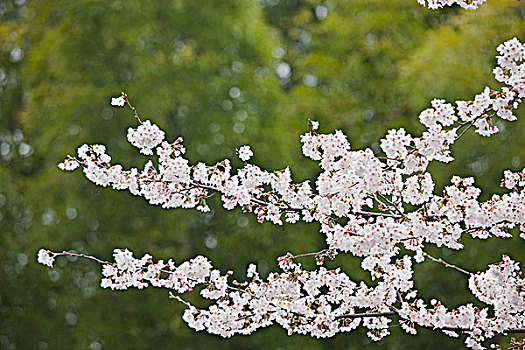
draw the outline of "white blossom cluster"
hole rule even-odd
[[[435,300],[432,307],[426,305],[422,299],[416,299],[411,302],[403,302],[399,311],[399,315],[415,324],[431,329],[452,330],[468,330],[468,336],[466,340],[466,346],[476,349],[483,349],[480,345],[485,339],[514,330],[523,330],[525,323],[524,313],[525,309],[525,281],[521,276],[517,262],[504,255],[501,263],[490,265],[487,271],[471,275],[469,282],[469,288],[479,300],[493,307],[494,314],[490,315],[489,307],[481,309],[471,304],[464,305],[449,311],[445,306]]]
[[[37,260],[40,263],[49,267],[53,267],[54,261],[55,259],[52,253],[48,250],[44,249],[40,249],[38,253]]]
[[[448,6],[458,5],[465,9],[469,10],[473,10],[478,8],[482,4],[487,0],[416,0],[420,5],[428,7],[430,9],[434,10]]]
[[[145,120],[137,129],[129,128],[127,136],[129,142],[134,146],[140,149],[141,153],[148,155],[152,155],[152,149],[159,145],[163,140],[165,135],[163,131],[159,129],[158,125],[152,124],[149,120]]]
[[[156,287],[162,287],[175,290],[179,293],[190,291],[198,284],[202,284],[209,280],[211,275],[217,274],[217,270],[211,271],[212,264],[205,257],[199,256],[178,266],[177,267],[171,259],[166,262],[162,260],[153,263],[151,255],[146,254],[140,259],[134,258],[132,253],[128,250],[115,249],[114,254],[114,264],[103,264],[102,274],[104,277],[101,281],[101,287],[117,290],[124,290],[132,287],[142,289],[150,285]],[[169,276],[166,278],[161,278],[161,273],[165,273]],[[225,278],[223,278],[222,286],[226,287]],[[217,282],[217,287],[221,284]]]
[[[87,178],[99,185],[128,191],[164,208],[195,208],[202,211],[210,210],[206,201],[211,194],[219,193],[224,207],[229,210],[239,206],[246,212],[253,212],[260,222],[267,221],[281,225],[285,222],[318,222],[328,248],[316,255],[318,263],[345,251],[363,259],[361,266],[378,282],[371,286],[353,281],[340,269],[304,271],[291,253],[278,259],[282,273],[273,273],[263,282],[253,265],[248,269],[248,282],[229,284],[230,271],[225,275],[214,269],[206,258],[198,257],[176,267],[171,261],[153,263],[149,255],[136,260],[129,251],[115,250],[115,264],[104,264],[102,286],[116,289],[143,288],[149,285],[172,289],[181,294],[202,283],[207,286],[200,294],[217,302],[206,309],[198,309],[189,304],[183,319],[193,328],[227,337],[237,334],[248,334],[259,328],[278,323],[290,333],[308,334],[315,337],[329,337],[364,325],[371,339],[378,340],[388,335],[389,316],[397,315],[404,330],[414,335],[417,326],[440,330],[451,336],[467,332],[467,345],[474,349],[483,349],[482,342],[497,335],[525,329],[524,284],[516,262],[504,255],[502,263],[491,265],[485,273],[470,273],[425,253],[426,245],[462,249],[465,235],[478,239],[513,237],[510,230],[518,228],[525,239],[525,170],[520,172],[505,171],[501,185],[509,191],[480,202],[481,189],[475,187],[473,179],[454,176],[441,195],[434,194],[435,185],[427,168],[431,161],[449,162],[453,159],[449,148],[471,128],[480,135],[489,136],[499,131],[493,121],[498,118],[510,121],[517,119],[513,113],[525,95],[524,45],[514,38],[498,46],[498,66],[494,71],[496,79],[507,85],[498,92],[487,87],[470,101],[456,101],[455,105],[436,99],[418,118],[426,128],[420,137],[411,135],[403,129],[390,130],[379,144],[385,156],[378,156],[370,149],[352,150],[346,136],[339,130],[329,134],[318,134],[318,123],[310,121],[311,131],[301,136],[303,155],[319,163],[321,172],[314,181],[293,182],[291,170],[268,171],[248,162],[253,154],[248,145],[237,150],[243,166],[235,171],[227,158],[211,166],[203,163],[189,164],[181,138],[172,143],[164,140],[164,132],[149,121],[140,122],[139,128],[128,131],[128,140],[145,154],[157,153],[158,162],[148,161],[142,170],[113,165],[103,145],[84,145],[79,148],[76,157],[69,157],[58,167],[69,171],[81,165]],[[418,299],[411,264],[424,262],[427,258],[468,275],[471,293],[490,307],[480,308],[470,304],[448,310],[440,301],[433,301],[429,307],[424,300]],[[41,250],[38,261],[50,266],[56,254]]]

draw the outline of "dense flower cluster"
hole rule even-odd
[[[125,95],[113,105],[129,104],[140,124],[136,129],[129,128],[128,141],[146,155],[156,153],[159,162],[148,161],[142,170],[112,164],[104,145],[82,145],[74,158],[70,156],[58,166],[66,171],[81,166],[87,178],[98,185],[128,191],[164,208],[195,208],[202,211],[210,210],[205,200],[213,193],[219,193],[224,207],[229,210],[239,206],[246,212],[253,212],[260,222],[269,221],[273,223],[318,222],[328,248],[314,255],[321,266],[324,258],[347,252],[363,258],[361,266],[377,281],[373,287],[353,280],[339,269],[304,271],[291,252],[278,259],[282,273],[271,273],[266,280],[260,278],[255,265],[250,265],[246,283],[229,283],[230,272],[222,274],[204,257],[199,256],[178,266],[171,261],[155,263],[149,255],[137,260],[128,250],[115,250],[115,263],[104,262],[102,287],[116,289],[162,287],[182,293],[200,284],[207,286],[201,292],[202,296],[217,301],[207,309],[198,309],[189,304],[183,318],[193,328],[228,337],[237,334],[248,334],[259,328],[278,323],[290,333],[308,334],[315,337],[329,337],[364,325],[373,341],[388,335],[389,316],[398,315],[403,330],[416,334],[416,326],[441,330],[452,337],[461,332],[468,334],[467,346],[480,350],[482,342],[499,334],[525,330],[525,287],[516,262],[504,255],[502,263],[491,265],[486,272],[471,273],[430,255],[424,251],[426,245],[462,249],[464,235],[481,239],[512,236],[509,230],[518,227],[525,239],[525,170],[520,172],[505,171],[501,185],[510,191],[479,202],[480,190],[475,187],[473,179],[454,176],[441,195],[434,194],[435,185],[427,167],[431,161],[446,162],[453,160],[449,148],[471,128],[484,137],[499,132],[494,122],[497,118],[509,121],[516,120],[513,112],[525,96],[525,46],[515,38],[498,46],[498,66],[494,71],[497,80],[507,85],[499,91],[486,88],[470,101],[456,101],[455,106],[437,98],[418,118],[426,128],[420,137],[411,135],[403,129],[390,130],[379,143],[385,157],[376,155],[371,149],[352,150],[346,136],[339,130],[329,134],[318,133],[319,122],[309,121],[311,131],[301,136],[303,155],[319,163],[321,172],[315,181],[293,182],[290,169],[268,171],[248,162],[253,154],[249,146],[242,146],[237,152],[244,165],[235,171],[228,159],[212,164],[189,164],[181,137],[171,143],[165,140],[163,131],[149,121],[141,121]],[[421,263],[427,258],[468,275],[471,293],[491,308],[479,308],[471,304],[449,309],[438,301],[427,302],[418,298],[413,279],[412,263]],[[40,250],[38,261],[50,267],[57,255],[71,255]]]
[[[165,135],[163,131],[159,129],[157,125],[153,124],[148,120],[145,120],[137,129],[129,128],[127,136],[129,142],[134,146],[140,149],[141,153],[148,155],[152,155],[152,149],[159,145],[163,140]]]
[[[476,9],[487,0],[417,0],[420,5],[426,6],[430,9],[434,10],[447,6],[458,5],[465,9],[472,10]]]
[[[54,255],[49,251],[44,249],[40,249],[38,253],[37,260],[40,263],[47,266],[52,267],[53,267],[54,261]]]

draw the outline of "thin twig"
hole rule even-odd
[[[434,261],[442,264],[450,268],[452,268],[458,271],[470,276],[474,274],[461,268],[447,262],[440,258],[436,258],[432,256],[425,252],[423,252],[423,255]]]
[[[321,254],[326,252],[330,250],[328,249],[324,249],[318,252],[308,253],[299,254],[297,255],[293,255],[292,259],[309,256]]]
[[[386,197],[383,195],[379,193],[377,193],[378,196],[384,200],[397,211],[399,215],[404,216],[404,215],[396,205]]]
[[[464,130],[463,131],[460,135],[456,137],[454,141],[456,141],[460,139],[474,124],[474,121],[472,121],[472,123]]]
[[[141,125],[142,123],[142,122],[135,107],[132,105],[131,104],[126,93],[122,92],[122,96],[125,100],[127,105],[130,107],[133,112],[136,119]]]
[[[84,258],[98,262],[100,264],[112,264],[111,262],[99,259],[95,257],[79,253],[76,253],[64,251],[60,253],[54,252],[50,252],[54,257],[61,256],[72,256]]]
[[[366,313],[362,313],[346,315],[337,316],[335,317],[336,319],[345,318],[353,319],[357,318],[376,317],[381,317],[394,316],[398,315],[398,313],[393,311],[389,312],[384,312]]]

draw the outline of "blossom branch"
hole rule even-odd
[[[470,130],[487,137],[500,131],[491,119],[516,120],[513,112],[525,96],[524,61],[525,46],[514,38],[498,46],[498,65],[494,70],[495,78],[505,86],[499,92],[486,88],[470,101],[456,101],[455,105],[436,99],[418,116],[426,130],[416,138],[402,129],[391,129],[379,143],[386,157],[377,157],[371,149],[352,150],[346,136],[339,130],[326,134],[318,132],[319,122],[309,121],[311,131],[301,136],[303,155],[319,163],[321,171],[315,180],[293,183],[290,168],[270,172],[250,163],[253,153],[247,144],[236,150],[243,167],[233,171],[230,160],[225,159],[213,165],[201,163],[190,166],[181,137],[171,143],[165,140],[165,132],[148,120],[142,122],[126,94],[111,100],[114,106],[130,106],[140,126],[128,129],[128,141],[146,155],[156,154],[158,161],[149,160],[143,170],[125,169],[119,164],[113,165],[104,145],[82,145],[76,157],[69,156],[58,166],[64,170],[73,170],[80,166],[88,179],[99,185],[128,191],[164,208],[195,208],[202,211],[210,211],[206,199],[217,192],[225,209],[239,208],[256,215],[259,222],[268,221],[278,225],[300,221],[318,223],[326,241],[327,248],[316,253],[288,254],[277,259],[283,272],[272,272],[266,280],[261,279],[254,264],[250,264],[247,273],[248,281],[227,283],[232,271],[222,275],[205,257],[199,256],[176,266],[173,262],[153,261],[149,254],[138,260],[128,250],[114,250],[114,264],[77,253],[54,253],[43,249],[38,252],[38,261],[51,267],[56,256],[67,255],[89,258],[103,265],[101,287],[116,289],[160,287],[182,293],[202,284],[201,296],[217,301],[207,309],[198,309],[178,297],[188,307],[183,317],[190,327],[227,337],[237,334],[246,334],[275,323],[292,333],[308,334],[314,337],[327,337],[356,328],[362,323],[371,339],[378,340],[388,334],[389,316],[399,315],[402,329],[413,334],[415,325],[431,329],[467,333],[466,345],[477,349],[484,340],[502,333],[521,333],[525,318],[525,283],[517,262],[504,254],[501,262],[490,265],[486,271],[470,272],[422,251],[427,243],[459,250],[463,248],[462,235],[469,234],[474,238],[510,237],[509,229],[519,226],[521,238],[525,238],[525,172],[505,171],[501,185],[510,191],[483,202],[479,200],[481,189],[474,187],[474,179],[453,177],[441,196],[434,194],[435,184],[427,169],[431,161],[452,162],[450,146]],[[469,289],[487,308],[481,309],[469,303],[450,310],[438,301],[431,301],[433,308],[417,297],[413,275],[412,262],[421,262],[424,257],[469,276]],[[318,265],[339,253],[348,253],[363,259],[360,265],[377,283],[370,287],[363,282],[357,283],[339,269],[306,271],[293,258],[315,255]],[[379,212],[364,210],[374,207],[374,199],[382,205]],[[457,0],[467,6],[482,2]],[[417,209],[405,213],[409,205]],[[433,0],[433,6],[444,2]]]

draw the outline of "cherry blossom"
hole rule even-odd
[[[238,154],[239,158],[243,161],[247,161],[253,156],[253,152],[251,150],[249,146],[245,145],[246,146],[242,146],[238,151]]]
[[[417,0],[420,5],[426,6],[430,9],[434,10],[447,6],[458,5],[465,9],[469,10],[473,10],[478,8],[482,4],[487,0]]]
[[[122,96],[121,96],[117,98],[112,98],[111,101],[111,105],[114,106],[120,106],[120,107],[125,105],[126,101],[124,97]]]
[[[156,154],[156,160],[149,159],[141,170],[112,163],[104,145],[81,145],[76,156],[69,156],[58,167],[64,171],[81,167],[86,177],[97,185],[127,191],[163,208],[193,208],[205,212],[210,210],[206,200],[214,193],[219,194],[223,207],[229,210],[240,207],[245,213],[255,215],[259,222],[268,221],[277,225],[316,222],[327,246],[318,252],[299,254],[288,253],[277,258],[280,272],[271,272],[265,280],[258,274],[256,264],[249,264],[245,282],[231,281],[232,271],[223,273],[202,255],[176,265],[172,260],[155,262],[150,254],[138,259],[127,249],[115,249],[113,263],[75,252],[51,252],[41,248],[37,261],[52,268],[55,257],[64,255],[85,257],[102,265],[101,287],[119,290],[153,287],[169,289],[171,297],[188,306],[182,317],[192,329],[226,337],[250,333],[273,324],[281,326],[290,334],[305,334],[319,339],[364,326],[370,339],[378,341],[388,335],[390,325],[395,319],[408,334],[417,334],[418,327],[439,330],[452,337],[467,333],[465,344],[472,349],[483,349],[483,343],[497,335],[525,332],[525,281],[522,277],[518,262],[506,255],[483,271],[470,271],[428,254],[425,248],[431,245],[459,250],[464,248],[464,237],[469,236],[476,239],[510,238],[516,230],[525,240],[525,169],[517,172],[505,171],[500,185],[507,191],[480,202],[481,189],[477,188],[473,178],[453,176],[441,194],[436,194],[433,179],[427,168],[431,162],[449,162],[454,159],[449,148],[471,130],[486,138],[499,131],[494,122],[499,119],[510,123],[517,119],[513,113],[525,95],[525,46],[515,38],[498,46],[498,67],[493,71],[496,79],[506,85],[497,91],[487,87],[468,101],[457,101],[453,104],[440,99],[431,100],[431,107],[420,113],[419,119],[425,129],[420,136],[409,134],[404,128],[389,130],[380,143],[381,155],[370,148],[353,150],[344,132],[319,133],[319,122],[309,121],[310,130],[300,137],[303,154],[319,164],[320,172],[316,179],[294,183],[291,168],[269,171],[249,162],[254,152],[246,144],[238,149],[238,156],[245,163],[235,170],[228,158],[213,164],[189,163],[181,136],[172,142],[166,140],[164,131],[149,120],[142,121],[126,95],[120,97],[131,109],[139,125],[128,129],[128,141],[146,155]],[[412,265],[426,262],[439,264],[465,275],[465,285],[480,302],[451,308],[435,298],[428,302],[419,298]],[[323,265],[325,260],[347,252],[361,260],[361,268],[370,273],[373,284],[357,281],[340,269],[328,270]],[[192,290],[202,285],[201,296],[215,302],[207,308],[197,308],[177,295]],[[429,2],[429,7],[458,3],[467,7],[478,6],[483,1],[451,1]],[[300,259],[314,255],[319,268],[313,270],[303,270]]]
[[[40,263],[49,267],[53,267],[54,259],[54,255],[49,251],[44,249],[40,249],[38,253],[37,261]]]

